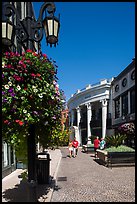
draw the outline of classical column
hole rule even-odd
[[[87,105],[86,103],[87,109],[87,133],[88,139],[87,137],[88,141],[88,142],[86,143],[91,144],[91,137],[90,139],[91,135],[91,132],[90,123],[92,115],[91,104],[92,103],[88,103]]]
[[[102,138],[105,138],[106,132],[106,127],[107,113],[107,100],[105,99],[100,101],[101,103],[102,101]]]
[[[77,114],[77,120],[78,134],[78,139],[77,137],[79,144],[81,144],[81,140],[80,127],[79,125],[81,117],[80,111],[80,107],[79,106],[76,108]]]

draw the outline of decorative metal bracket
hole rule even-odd
[[[28,39],[32,41],[39,42],[40,42],[43,36],[43,27],[42,20],[44,11],[46,11],[46,8],[49,14],[53,16],[56,9],[55,4],[52,2],[45,2],[41,7],[39,16],[37,21],[36,21],[33,19],[31,19],[31,25],[30,23],[31,30],[29,29],[27,29],[27,15],[25,19],[21,20],[17,10],[14,5],[13,5],[9,3],[5,4],[3,10],[4,8],[4,15],[7,17],[12,17],[12,19],[15,15],[15,22],[16,20],[14,27],[16,33],[17,39],[20,43],[23,43],[27,41]]]

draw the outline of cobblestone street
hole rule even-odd
[[[80,148],[76,158],[70,158],[66,155],[68,155],[68,148],[61,148],[62,157],[59,168],[57,176],[56,187],[53,193],[52,197],[51,202],[135,202],[135,167],[115,167],[111,169],[97,163],[94,159],[94,154],[92,153],[87,154],[82,152]]]

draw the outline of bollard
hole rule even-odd
[[[29,182],[28,183],[28,202],[37,202],[37,195],[36,188],[37,184],[36,186],[36,181],[32,180]]]

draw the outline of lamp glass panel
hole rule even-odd
[[[58,32],[58,22],[54,20],[54,36],[56,36],[57,38]]]
[[[8,36],[7,36],[10,41],[12,37],[12,32],[13,26],[9,24],[8,25]]]
[[[6,23],[2,22],[2,38],[6,38]]]
[[[48,26],[49,36],[52,35],[53,35],[53,20],[51,19],[52,20],[48,19]]]

